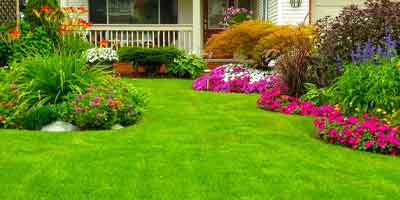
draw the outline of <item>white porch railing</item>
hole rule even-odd
[[[127,46],[132,47],[155,48],[171,46],[184,49],[189,53],[193,51],[193,26],[190,24],[169,24],[165,25],[163,24],[127,25],[122,25],[111,24],[107,25],[93,25],[87,29],[87,37],[90,42],[99,47],[101,40],[108,40],[112,44],[117,46],[117,48]]]

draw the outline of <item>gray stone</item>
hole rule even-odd
[[[80,130],[77,127],[69,123],[61,121],[57,121],[52,123],[48,125],[47,125],[42,128],[42,131],[53,132],[68,132]]]

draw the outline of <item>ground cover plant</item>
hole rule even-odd
[[[273,87],[281,82],[281,79],[276,75],[270,72],[257,70],[238,64],[229,64],[218,67],[211,71],[211,73],[203,75],[194,81],[192,86],[196,90],[206,90],[214,92],[227,92],[250,93],[260,93],[269,88]]]

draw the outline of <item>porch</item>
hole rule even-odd
[[[95,0],[61,0],[61,6],[87,6],[89,9],[89,13],[83,17],[90,21],[93,25],[88,30],[87,37],[93,44],[98,45],[101,40],[105,39],[118,47],[131,46],[150,48],[173,46],[184,49],[188,52],[201,55],[204,43],[211,35],[225,29],[220,23],[223,19],[224,9],[230,6],[245,7],[254,11],[254,17],[259,19],[262,12],[260,9],[262,0]]]

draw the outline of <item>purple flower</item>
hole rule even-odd
[[[135,116],[136,114],[136,112],[135,111],[131,111],[129,114],[132,116]]]

